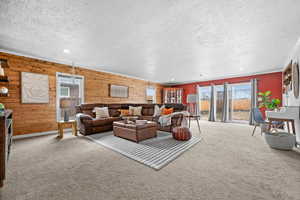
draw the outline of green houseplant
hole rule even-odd
[[[264,108],[268,110],[274,110],[278,108],[281,102],[280,99],[276,98],[271,99],[271,91],[267,91],[265,92],[259,92],[258,95],[259,108]]]

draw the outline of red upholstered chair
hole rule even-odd
[[[173,127],[172,135],[175,140],[186,141],[190,139],[191,137],[191,132],[189,128],[185,127],[175,127],[174,129]]]

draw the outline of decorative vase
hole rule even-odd
[[[64,120],[65,122],[69,121],[69,116],[67,110],[65,110],[64,113]]]
[[[8,92],[8,88],[4,87],[1,87],[0,92],[2,94],[7,94]]]

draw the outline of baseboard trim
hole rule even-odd
[[[51,131],[41,132],[26,134],[13,136],[14,141],[15,140],[28,138],[42,136],[51,135],[58,134],[58,132],[56,129],[55,131]],[[64,129],[64,132],[69,132],[73,129],[69,128],[68,129]]]

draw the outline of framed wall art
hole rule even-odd
[[[34,73],[26,72],[21,72],[21,89],[22,103],[49,103],[49,82],[48,75]]]
[[[129,87],[127,86],[123,86],[110,84],[109,87],[109,91],[110,97],[126,98],[130,97],[129,96]]]

